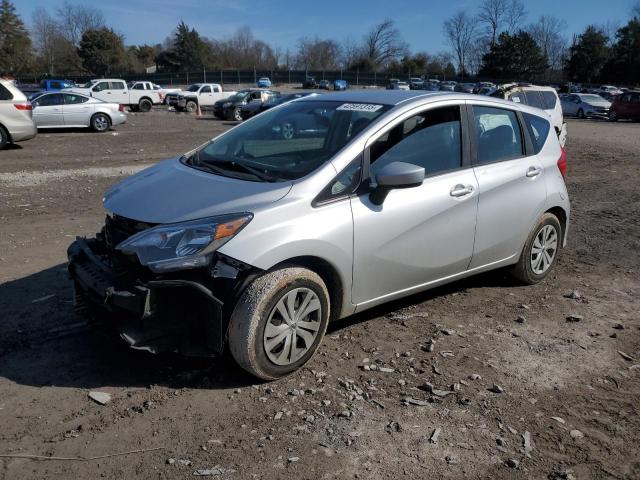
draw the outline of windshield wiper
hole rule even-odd
[[[274,182],[278,179],[265,173],[257,168],[235,161],[208,160],[204,161],[200,160],[198,164],[205,164],[213,167],[219,169],[242,171],[242,172],[250,174],[263,181],[270,182]]]

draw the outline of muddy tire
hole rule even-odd
[[[148,99],[141,99],[138,104],[138,108],[140,112],[148,112],[151,110],[152,106],[152,102]]]
[[[274,380],[297,370],[311,358],[319,346],[326,331],[330,311],[329,296],[326,286],[323,281],[315,272],[299,267],[285,267],[267,273],[253,281],[245,291],[237,303],[231,316],[228,339],[230,352],[240,366],[253,375],[265,380]]]
[[[91,128],[95,131],[100,133],[109,130],[111,124],[111,120],[106,114],[102,113],[96,113],[91,119]]]
[[[557,217],[550,213],[545,213],[540,219],[528,238],[525,244],[518,263],[514,266],[511,272],[512,276],[522,283],[532,285],[541,282],[552,270],[556,263],[562,244],[562,228]]]
[[[186,102],[185,108],[187,112],[192,113],[196,111],[198,106],[196,102],[192,100]]]
[[[4,128],[4,127],[0,125],[0,150],[1,150],[6,147],[9,142],[9,138],[8,133]]]

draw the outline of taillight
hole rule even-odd
[[[121,112],[125,112],[125,108],[124,104],[119,104],[119,106],[118,110]]]
[[[561,154],[558,160],[557,165],[559,170],[563,177],[563,178],[566,177],[567,167],[567,158],[566,149],[563,147],[561,147]]]
[[[19,110],[29,110],[29,111],[33,109],[33,107],[31,103],[17,103],[19,104],[14,104],[15,108]]]

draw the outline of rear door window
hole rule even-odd
[[[111,82],[111,88],[115,90],[124,90],[126,87],[124,82]]]
[[[524,112],[523,115],[525,123],[530,135],[534,148],[535,155],[539,153],[544,145],[548,136],[550,129],[550,123],[545,119],[536,115],[531,114]]]
[[[62,94],[51,94],[47,95],[43,95],[34,102],[39,106],[55,106],[63,104],[63,99]]]
[[[554,92],[548,91],[542,91],[540,92],[542,99],[542,101],[544,109],[549,110],[554,109],[556,106],[557,100],[557,96]]]
[[[10,100],[14,99],[12,94],[4,85],[0,84],[0,100]]]
[[[67,105],[79,104],[84,103],[88,101],[88,97],[82,96],[83,95],[71,94],[64,94],[64,103]]]
[[[478,164],[484,164],[524,157],[524,153],[521,129],[515,112],[507,109],[479,106],[473,106],[476,133],[477,159]]]
[[[526,97],[527,101],[526,103],[531,106],[537,108],[544,109],[545,108],[543,104],[542,98],[539,91],[533,90],[528,90],[523,92]]]

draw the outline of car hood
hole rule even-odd
[[[611,104],[610,102],[605,100],[606,101],[586,101],[583,103],[596,107],[603,107],[608,108],[612,105]]]
[[[286,196],[292,186],[291,182],[270,183],[266,182],[255,182],[225,177],[194,169],[181,163],[179,158],[173,158],[146,169],[112,186],[105,194],[103,200],[104,207],[110,212],[131,219],[149,223],[172,223],[193,220],[217,215],[244,212],[251,212],[256,208],[275,202]]]

